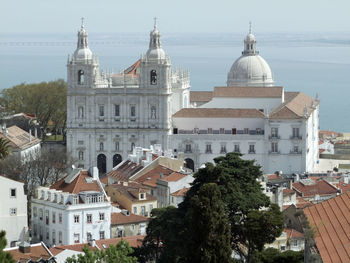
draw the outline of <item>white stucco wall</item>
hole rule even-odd
[[[24,194],[23,183],[19,182],[0,176],[0,230],[6,230],[7,247],[9,247],[13,241],[21,241],[24,233],[24,228],[28,226],[27,219],[27,196]],[[17,212],[16,215],[10,215],[10,208],[15,208]],[[16,193],[16,197],[11,197],[11,189],[15,189]]]

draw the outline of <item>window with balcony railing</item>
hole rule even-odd
[[[185,153],[191,153],[192,152],[191,145],[192,144],[186,144],[185,147]]]
[[[278,153],[278,143],[276,142],[272,142],[271,145],[271,153]]]
[[[240,149],[239,144],[235,144],[234,147],[234,152],[239,153],[240,151]]]
[[[206,151],[204,152],[208,153],[212,153],[212,149],[211,144],[207,144],[206,147]]]
[[[254,144],[250,144],[249,147],[248,153],[251,154],[255,154],[255,145]]]

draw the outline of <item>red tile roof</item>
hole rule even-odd
[[[109,185],[107,189],[112,188],[117,191],[125,197],[132,201],[142,202],[146,202],[157,200],[157,198],[147,193],[147,188],[136,182],[128,182],[128,185],[119,184],[115,184]],[[144,200],[140,200],[139,197],[139,193],[145,193],[146,195],[146,199]]]
[[[298,119],[303,117],[304,115],[304,109],[306,105],[307,113],[308,115],[312,113],[315,108],[319,103],[319,101],[312,98],[303,93],[299,92],[293,92],[291,93],[285,92],[285,102],[283,103],[278,107],[270,113],[269,118],[272,119]],[[314,107],[312,107],[312,102],[313,104]]]
[[[86,170],[82,170],[76,178],[70,183],[66,183],[65,180],[69,175],[66,176],[51,186],[50,189],[54,189],[63,191],[64,192],[68,192],[73,194],[77,194],[84,191],[94,191],[101,192],[102,190],[96,180],[91,180],[92,178]],[[87,182],[90,181],[92,182]]]
[[[190,91],[190,102],[208,102],[212,99],[213,95],[213,92],[211,91]]]
[[[260,111],[256,109],[244,109],[222,108],[184,108],[173,114],[174,119],[175,118],[265,118],[265,114]]]
[[[187,192],[190,188],[185,188],[181,189],[175,192],[171,193],[172,196],[185,196]]]
[[[167,176],[173,173],[174,173],[174,171],[168,168],[161,165],[159,165],[154,168],[138,178],[135,181],[147,186],[156,187],[157,180],[160,179],[160,174],[164,175],[162,176]]]
[[[215,87],[214,89],[214,93],[213,97],[241,97],[250,98],[281,98],[283,93],[283,87],[276,87],[278,86],[270,87],[228,87],[224,86],[226,87]]]
[[[297,197],[297,201],[296,206],[298,208],[303,208],[313,205],[313,203],[311,203],[311,202],[304,199],[300,197]]]
[[[110,171],[107,175],[117,180],[118,181],[128,181],[130,177],[131,177],[143,168],[144,167],[140,164],[137,164],[129,160],[126,160],[117,167],[117,169]]]
[[[347,184],[343,182],[338,182],[340,183],[334,183],[334,187],[335,186],[340,189],[341,189],[342,193],[344,193],[350,191],[350,184]]]
[[[273,180],[282,179],[282,177],[276,174],[270,174],[272,175],[267,175],[267,180]]]
[[[122,213],[111,213],[111,225],[116,225],[131,224],[143,222],[147,222],[149,219],[146,217],[130,213],[128,216]]]
[[[178,181],[183,178],[189,175],[182,173],[178,172],[174,172],[172,173],[168,176],[161,178],[160,179],[160,180],[170,182],[174,182]]]
[[[346,262],[350,262],[350,192],[346,193],[304,209],[304,213],[309,221],[311,227],[316,229],[315,238],[315,243],[324,263]]]
[[[132,248],[140,247],[145,236],[143,235],[139,235],[137,236],[132,236],[116,238],[108,239],[96,240],[96,247],[99,249],[104,250],[104,244],[107,248],[108,247],[112,245],[116,245],[118,243],[122,240],[123,240],[129,243]],[[80,243],[82,244],[66,245],[52,247],[50,250],[53,255],[56,255],[67,249],[75,251],[82,252],[84,247],[87,246],[91,249],[95,249],[87,243]]]
[[[315,183],[310,185],[306,185],[301,182],[297,182],[293,184],[293,188],[297,193],[303,197],[312,197],[316,195],[321,195],[319,196],[325,195],[329,195],[338,193],[338,190],[333,186],[329,183],[324,180],[318,180],[320,181],[315,181]]]
[[[294,238],[304,238],[304,234],[294,229],[289,228],[285,228],[284,231],[284,233],[285,231],[287,235],[287,239]]]
[[[296,192],[292,189],[283,189],[283,195],[288,195],[293,194]]]
[[[11,254],[13,258],[16,262],[27,262],[31,259],[34,261],[39,261],[41,258],[46,260],[52,257],[49,250],[46,247],[43,243],[38,243],[36,244],[31,244],[30,247],[30,253],[24,253],[20,251],[18,247],[9,248],[5,249],[5,251]]]

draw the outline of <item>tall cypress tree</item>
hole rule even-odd
[[[6,237],[5,239],[6,233],[5,231],[1,231],[0,234],[0,262],[3,263],[15,263],[15,261],[12,257],[12,255],[3,251],[7,244]]]

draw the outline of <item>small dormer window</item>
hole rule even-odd
[[[78,84],[83,85],[85,81],[84,72],[83,70],[79,70],[78,73]]]
[[[157,75],[156,70],[151,70],[150,75],[150,84],[152,85],[156,85],[157,83]]]
[[[76,204],[78,204],[78,196],[73,196],[73,202],[74,206]]]
[[[140,193],[139,196],[140,201],[141,200],[145,200],[146,198],[146,194],[144,193]]]

